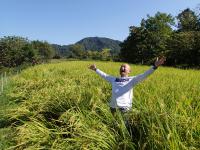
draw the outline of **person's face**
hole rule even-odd
[[[120,68],[120,73],[121,77],[123,77],[128,76],[128,75],[131,71],[131,69],[129,65],[127,64],[122,64]]]

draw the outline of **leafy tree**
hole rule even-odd
[[[55,56],[55,51],[53,47],[49,43],[45,41],[43,42],[44,41],[40,41],[36,40],[38,41],[32,41],[31,43],[34,49],[36,49],[41,59],[46,61],[47,60],[53,58],[54,54]]]
[[[155,57],[156,56],[165,52],[167,41],[170,37],[173,31],[171,27],[174,23],[174,19],[171,15],[163,13],[158,12],[152,17],[148,15],[146,20],[142,19],[140,26],[141,27],[136,27],[134,26],[130,27],[130,33],[128,37],[121,45],[121,51],[120,55],[123,61],[126,61],[134,63],[142,63],[148,64],[152,62],[152,61]]]
[[[71,56],[71,52],[69,51],[69,47],[73,46],[71,45],[63,45],[54,44],[50,45],[55,49],[55,54],[54,58],[59,58],[63,57],[64,58],[69,58],[67,57]]]
[[[194,61],[196,56],[195,45],[196,40],[195,39],[195,32],[193,31],[189,31],[191,32],[186,32],[174,33],[170,40],[167,42],[169,42],[168,47],[168,59],[167,64],[170,65],[180,65],[189,66],[193,66],[195,65],[195,61]]]
[[[195,15],[195,12],[188,8],[184,10],[179,14],[178,15],[177,17],[178,21],[178,31],[182,32],[191,31],[196,31],[200,30],[200,24],[199,19],[197,15],[196,13]]]
[[[79,58],[77,59],[85,58],[86,57],[86,53],[83,49],[83,46],[79,44],[73,44],[75,45],[71,45],[69,48],[70,53],[71,51],[71,56],[69,57],[74,58]]]
[[[101,60],[111,60],[111,56],[110,49],[106,48],[105,48],[100,52],[101,58]]]
[[[199,64],[199,49],[200,51],[199,42],[199,38],[200,32],[199,19],[197,14],[193,11],[188,8],[184,10],[177,16],[178,22],[178,27],[177,31],[175,31],[168,42],[168,48],[167,46],[168,51],[167,55],[168,59],[167,61],[167,65],[191,67],[192,66],[198,66]]]
[[[25,62],[30,62],[34,59],[35,55],[35,50],[30,46],[30,42],[25,38],[14,36],[9,36],[0,39],[0,62],[1,66],[8,67],[13,67],[18,66],[24,63]]]

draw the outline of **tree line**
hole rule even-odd
[[[57,52],[58,57],[67,58],[88,59],[92,59],[107,60],[115,60],[117,59],[119,55],[120,48],[119,44],[122,43],[119,41],[103,37],[88,37],[79,41],[74,44],[68,45],[64,45],[52,44],[55,49]]]
[[[110,48],[104,48],[101,50],[84,50],[83,46],[80,44],[73,44],[75,45],[71,45],[69,48],[67,59],[68,58],[85,59],[101,60],[106,61],[116,60],[119,59],[117,54],[109,49]]]
[[[33,65],[44,62],[48,62],[49,59],[56,58],[56,59],[63,58],[88,59],[101,60],[107,60],[122,61],[139,64],[152,64],[157,56],[166,56],[167,58],[166,65],[170,66],[193,67],[199,67],[200,61],[200,9],[195,12],[191,9],[187,8],[180,13],[174,17],[170,14],[158,12],[153,16],[147,15],[147,18],[141,20],[140,26],[131,26],[129,29],[129,34],[127,38],[120,44],[121,48],[119,53],[108,48],[104,48],[101,50],[87,50],[80,44],[75,44],[64,47],[54,44],[50,44],[46,41],[38,41],[40,40],[31,41],[26,38],[15,36],[9,36],[0,38],[0,69],[5,68],[5,67],[10,68],[19,66],[24,65]]]
[[[48,42],[44,41],[30,41],[26,38],[14,36],[8,36],[0,39],[0,69],[3,68],[7,67],[8,68],[16,67],[22,65],[29,64],[33,65],[39,63],[43,61],[46,61],[54,56],[55,52],[51,45]]]
[[[142,19],[140,25],[141,26],[131,26],[129,31],[129,35],[125,41],[121,44],[121,48],[120,57],[122,61],[128,61],[126,62],[145,64],[150,64],[154,61],[157,56],[166,56],[167,58],[166,65],[170,66],[193,67],[198,67],[200,64],[200,15],[199,11],[195,12],[188,8],[179,13],[175,18],[170,14],[158,12],[153,16],[147,15],[147,19]]]
[[[79,44],[74,44],[69,46],[67,51],[66,49],[62,56],[59,51],[57,51],[53,45],[54,44],[50,44],[46,41],[38,41],[40,40],[31,41],[26,38],[15,36],[8,36],[0,39],[0,71],[4,68],[14,68],[20,66],[28,66],[38,64],[45,62],[47,62],[51,59],[55,58],[56,59],[64,58],[83,59],[108,60],[106,61],[108,61],[118,57],[116,54],[112,54],[112,52],[107,48],[102,49],[101,51],[89,50],[84,50],[83,46]]]

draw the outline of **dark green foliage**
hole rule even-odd
[[[111,59],[115,56],[111,53],[110,49],[106,48],[105,48],[100,51],[96,51],[88,50],[89,51],[84,50],[84,49],[83,45],[77,44],[73,45],[72,44],[69,48],[69,52],[70,52],[69,58],[84,59],[88,59],[103,60],[113,60]]]
[[[147,64],[151,62],[155,57],[163,53],[163,52],[166,48],[166,43],[172,32],[171,24],[172,25],[174,24],[174,20],[172,16],[167,14],[158,12],[154,17],[146,16],[148,17],[145,21],[144,18],[141,22],[140,27],[136,27],[134,26],[130,27],[130,33],[128,37],[121,45],[121,56],[123,61],[126,61],[134,63],[143,63]]]
[[[87,57],[86,55],[86,51],[82,50],[84,49],[82,45],[76,44],[69,47],[70,54],[71,53],[69,57],[72,58],[78,58],[79,59]]]
[[[55,52],[53,48],[49,43],[45,41],[46,42],[38,41],[32,41],[31,43],[35,49],[37,49],[39,54],[41,58],[41,59],[48,60],[46,59],[51,59],[55,54]]]
[[[200,32],[188,31],[186,32],[184,32],[174,33],[171,38],[169,42],[170,43],[168,46],[168,51],[167,55],[168,59],[167,64],[170,65],[183,65],[186,67],[191,67],[198,66],[200,63],[200,42],[199,40],[200,36]]]
[[[9,36],[7,37],[3,37],[5,38],[0,39],[0,65],[6,67],[15,67],[20,65],[26,62],[32,62],[35,57],[35,51],[33,47],[31,46],[29,40],[21,37]]]
[[[191,10],[188,8],[184,10],[179,14],[178,15],[177,17],[178,21],[178,31],[200,31],[200,24],[199,19],[197,15],[196,13],[195,15],[195,12]]]
[[[89,38],[85,38],[79,41],[74,44],[66,45],[62,45],[52,44],[56,52],[56,54],[62,57],[66,58],[70,58],[87,59],[103,59],[104,61],[105,57],[105,56],[101,56],[105,52],[102,52],[102,54],[100,54],[103,49],[109,49],[109,55],[111,55],[112,59],[116,60],[119,59],[120,46],[118,45],[122,42],[116,40],[108,39],[110,38],[92,37],[87,37]],[[105,60],[109,60],[111,59],[110,56]]]
[[[36,64],[40,61],[46,60],[50,59],[55,55],[53,47],[49,44],[47,42],[35,41],[30,42],[27,38],[20,37],[14,36],[9,36],[0,39],[0,69],[7,67],[11,68],[12,67],[17,67],[21,65],[32,64]]]
[[[69,52],[69,47],[73,45],[61,45],[63,46],[56,44],[52,44],[52,46],[55,50],[57,56],[58,55],[61,57],[66,57],[66,58],[70,56],[71,54],[70,50]]]
[[[199,42],[200,34],[200,12],[195,12],[187,8],[177,15],[177,26],[173,17],[169,14],[162,13],[158,12],[152,17],[148,15],[146,20],[143,18],[139,27],[131,26],[129,35],[125,41],[120,45],[121,49],[120,56],[123,61],[134,63],[147,64],[152,64],[157,56],[163,56],[163,55],[167,57],[166,65],[174,66],[189,67],[199,67],[200,61],[200,40]]]

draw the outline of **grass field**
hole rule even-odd
[[[111,86],[94,72],[88,69],[88,65],[94,63],[90,61],[67,61],[65,62],[55,63],[40,65],[24,70],[18,75],[11,78],[7,87],[0,99],[0,149],[62,149],[92,149],[96,150],[115,149],[148,149],[159,150],[163,149],[174,150],[196,150],[200,149],[200,71],[194,70],[183,70],[165,67],[160,68],[134,89],[133,109],[128,115],[132,130],[131,134],[127,131],[122,118],[119,114],[114,117],[110,112],[108,105],[109,100],[111,96]],[[95,62],[98,68],[111,75],[119,76],[119,68],[122,63],[106,62]],[[132,69],[131,75],[136,75],[143,72],[149,68],[149,66],[139,66],[131,65]]]

